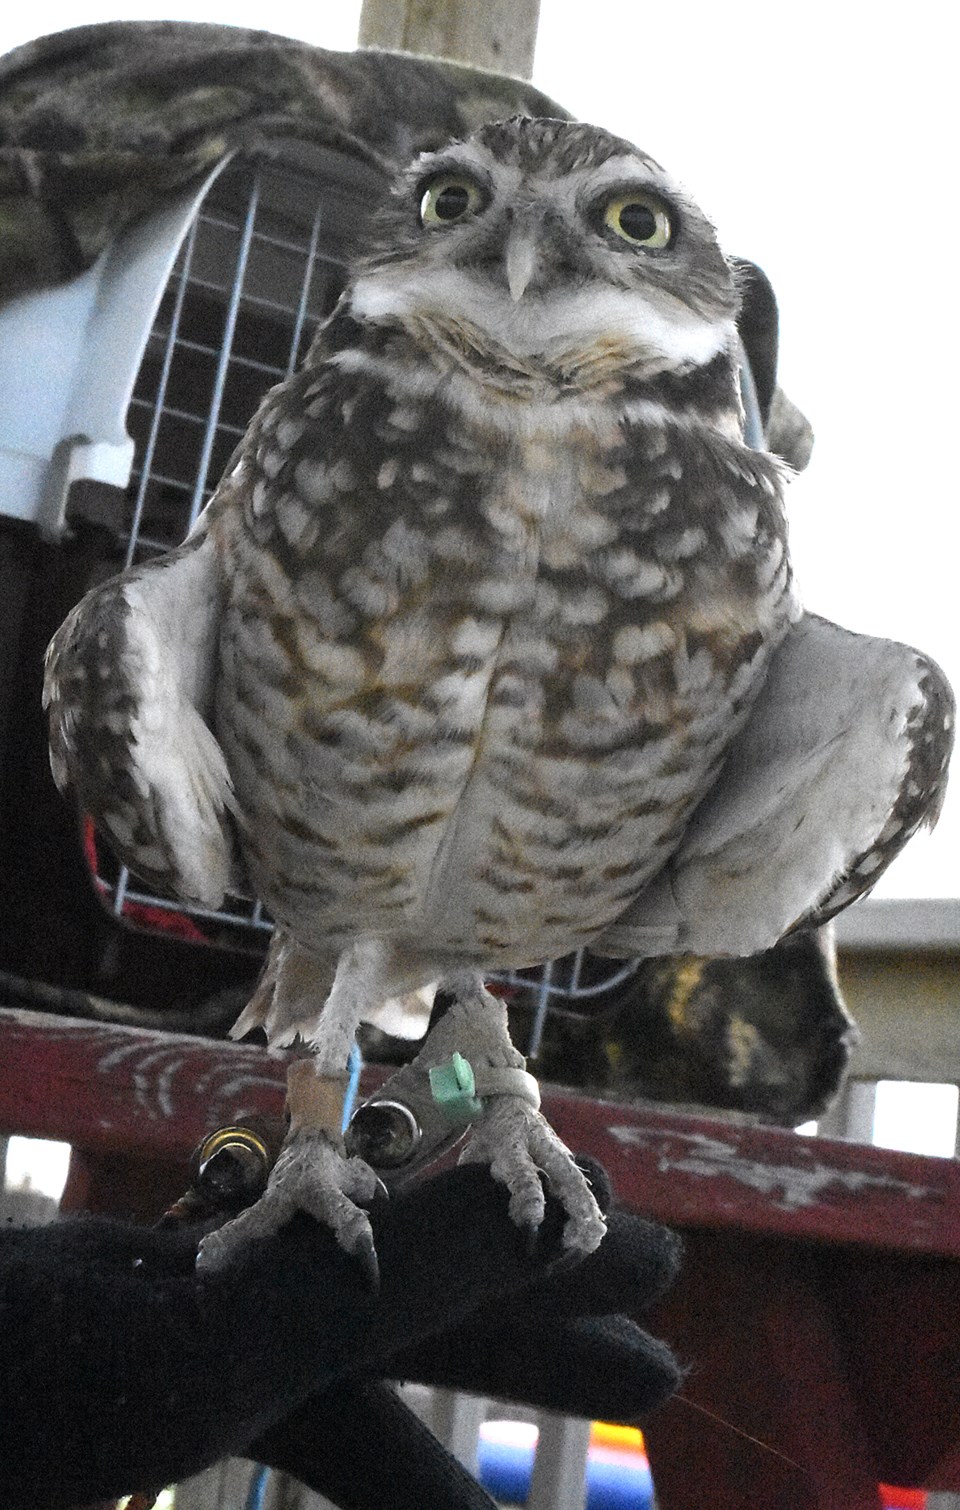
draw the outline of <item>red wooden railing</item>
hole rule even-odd
[[[547,1090],[545,1112],[567,1143],[603,1161],[624,1204],[684,1231],[687,1252],[681,1278],[653,1320],[692,1369],[680,1397],[649,1423],[648,1432],[661,1510],[878,1510],[877,1481],[960,1490],[960,1168],[955,1161],[912,1156],[702,1116],[599,1102]],[[182,1188],[188,1155],[205,1131],[246,1114],[279,1115],[284,1100],[284,1063],[262,1048],[0,1009],[0,1130],[69,1141],[78,1153],[71,1176],[70,1201],[150,1219]]]

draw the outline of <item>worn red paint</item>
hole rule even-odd
[[[620,1200],[665,1222],[901,1249],[960,1257],[960,1167],[952,1160],[924,1158],[840,1142],[799,1138],[791,1132],[645,1107],[620,1106],[547,1090],[543,1107],[558,1132],[571,1146],[601,1159],[610,1173]],[[157,1162],[184,1162],[202,1134],[241,1115],[279,1115],[284,1097],[284,1060],[260,1047],[7,1010],[0,1012],[0,1129],[65,1140],[92,1154],[119,1152]]]
[[[603,1160],[623,1203],[685,1231],[686,1251],[681,1276],[651,1323],[692,1367],[681,1397],[647,1423],[658,1498],[667,1510],[704,1505],[724,1510],[878,1510],[878,1482],[960,1490],[960,1373],[954,1365],[953,1339],[960,1334],[960,1176],[956,1161],[915,1157],[706,1117],[607,1104],[548,1090],[544,1110],[566,1142]],[[95,1208],[155,1215],[182,1184],[188,1154],[207,1130],[244,1114],[278,1115],[284,1102],[284,1062],[260,1048],[12,1011],[0,1011],[0,1130],[68,1140],[83,1152],[72,1189]]]

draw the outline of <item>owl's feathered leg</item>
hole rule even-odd
[[[378,1268],[368,1216],[357,1203],[371,1200],[378,1186],[377,1176],[362,1159],[346,1156],[341,1130],[347,1056],[361,1016],[393,990],[417,983],[417,966],[406,981],[398,962],[377,941],[364,941],[342,954],[329,995],[311,1035],[315,1048],[314,1059],[294,1062],[287,1076],[291,1127],[265,1193],[256,1204],[203,1240],[197,1266],[217,1269],[253,1240],[274,1233],[301,1209],[332,1229],[341,1247],[356,1255],[373,1279]],[[416,1060],[425,1070],[449,1058],[454,1049],[470,1062],[483,1107],[462,1160],[485,1163],[510,1193],[510,1215],[517,1224],[535,1233],[544,1218],[545,1198],[541,1173],[568,1213],[562,1241],[570,1251],[589,1253],[598,1246],[606,1229],[602,1215],[587,1182],[570,1153],[539,1111],[535,1082],[525,1071],[525,1061],[509,1039],[505,1004],[486,990],[478,973],[460,971],[443,982],[456,1001],[428,1036]]]
[[[302,1209],[332,1230],[341,1248],[357,1257],[374,1283],[377,1277],[377,1262],[369,1218],[358,1202],[371,1201],[379,1185],[376,1174],[362,1159],[346,1157],[342,1134],[342,1117],[347,1082],[346,1063],[362,1013],[383,995],[383,951],[377,943],[366,941],[349,948],[340,958],[331,989],[313,1029],[314,1057],[295,1061],[288,1070],[288,1104],[291,1126],[263,1197],[253,1206],[202,1240],[197,1268],[217,1269],[252,1241],[275,1232]]]
[[[533,1232],[541,1225],[546,1207],[541,1172],[568,1213],[563,1235],[564,1246],[574,1252],[589,1253],[599,1246],[606,1229],[603,1215],[584,1176],[570,1152],[551,1127],[514,1073],[525,1069],[525,1061],[509,1037],[505,1004],[486,990],[479,975],[465,973],[445,978],[442,986],[455,997],[455,1003],[429,1037],[420,1054],[435,1055],[435,1035],[440,1029],[470,1063],[485,1111],[475,1123],[461,1162],[486,1163],[495,1179],[504,1184],[510,1193],[509,1212],[515,1223]],[[511,1088],[511,1078],[521,1086],[517,1092]],[[524,1079],[535,1087],[531,1076]]]

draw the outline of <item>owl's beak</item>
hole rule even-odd
[[[507,242],[505,257],[506,276],[511,298],[516,303],[521,299],[531,280],[538,260],[539,242],[539,224],[523,221],[511,228]]]

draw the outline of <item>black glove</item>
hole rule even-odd
[[[392,1377],[503,1398],[586,1417],[628,1422],[649,1413],[671,1396],[682,1379],[671,1350],[618,1311],[646,1309],[673,1280],[679,1260],[679,1242],[670,1231],[623,1212],[608,1214],[608,1232],[599,1250],[575,1266],[562,1262],[477,1307],[464,1322],[417,1341],[386,1359],[382,1371]],[[286,1470],[345,1510],[418,1510],[425,1505],[461,1510],[494,1510],[493,1502],[389,1388],[377,1380],[342,1381],[315,1396],[250,1445],[249,1455],[261,1462]],[[538,1246],[543,1254],[558,1253],[563,1213],[550,1204]],[[592,1164],[586,1168],[601,1207],[608,1209],[610,1193],[603,1170]],[[488,1181],[480,1202],[499,1195]]]
[[[507,1215],[507,1197],[480,1168],[464,1168],[437,1176],[371,1213],[382,1279],[376,1294],[327,1231],[302,1216],[224,1271],[210,1275],[194,1271],[195,1235],[188,1229],[141,1229],[105,1218],[87,1217],[0,1235],[0,1414],[6,1447],[0,1458],[0,1501],[10,1510],[52,1510],[179,1480],[228,1455],[242,1455],[287,1469],[349,1510],[421,1510],[424,1504],[469,1510],[492,1503],[378,1380],[384,1377],[418,1378],[619,1419],[644,1413],[672,1393],[678,1367],[665,1347],[611,1312],[640,1309],[670,1280],[676,1265],[676,1240],[637,1218],[615,1214],[600,1251],[575,1268],[555,1273],[562,1217],[552,1208],[533,1254]]]

